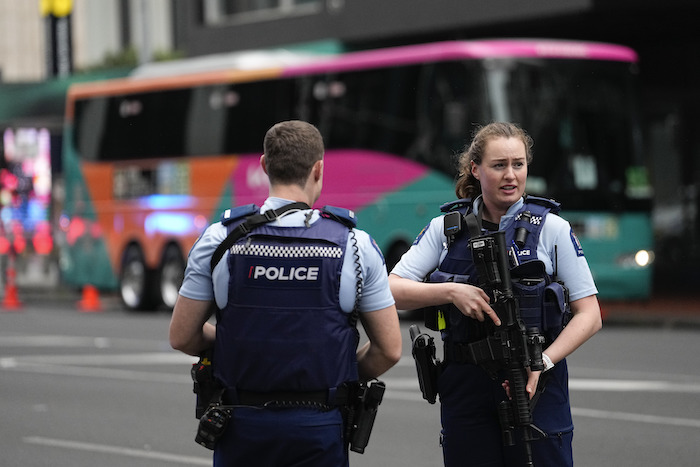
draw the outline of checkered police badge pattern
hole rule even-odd
[[[530,216],[529,219],[529,223],[535,225],[540,225],[543,219],[543,216]],[[516,221],[520,221],[523,216],[524,213],[520,213],[516,215],[515,220]],[[529,214],[529,210],[527,213]]]
[[[300,258],[318,257],[327,258],[341,258],[343,253],[342,248],[335,246],[290,246],[268,245],[252,244],[248,245],[244,244],[236,244],[230,250],[230,254],[267,257]]]

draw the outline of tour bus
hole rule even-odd
[[[493,121],[515,121],[531,134],[536,144],[527,186],[528,194],[551,197],[563,204],[561,215],[573,223],[603,299],[647,298],[650,292],[653,245],[650,215],[651,193],[641,147],[637,89],[637,54],[620,45],[553,40],[505,40],[441,42],[325,55],[256,53],[252,63],[239,53],[234,61],[225,55],[207,69],[187,66],[188,60],[125,78],[73,85],[68,91],[64,144],[65,205],[60,222],[64,236],[61,261],[62,277],[68,284],[118,290],[127,308],[146,309],[162,304],[172,308],[183,274],[187,253],[200,234],[229,207],[264,202],[269,183],[259,164],[264,133],[275,122],[291,119],[310,121],[320,129],[326,146],[323,194],[316,207],[331,205],[354,209],[360,227],[373,235],[391,269],[429,220],[440,213],[439,205],[455,198],[456,160],[478,126]]]

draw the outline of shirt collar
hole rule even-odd
[[[505,215],[501,217],[499,227],[500,230],[504,230],[512,223],[516,213],[521,209],[524,204],[524,200],[522,197],[511,206],[510,206]],[[478,216],[480,210],[483,203],[482,195],[480,195],[473,201],[473,207],[474,213]]]
[[[261,209],[261,213],[271,209],[278,209],[282,207],[295,202],[295,201],[287,199],[276,197],[268,197],[265,201]]]

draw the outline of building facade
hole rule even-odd
[[[59,0],[48,1],[0,0],[0,82],[10,83],[40,81],[55,76],[48,58],[52,48],[68,47],[64,52],[69,55],[71,69],[64,76],[77,71],[103,66],[109,59],[132,49],[142,62],[151,60],[153,55],[162,52],[169,53],[175,48],[173,40],[174,26],[172,22],[174,11],[172,0]],[[69,42],[64,44],[56,40],[56,29],[51,27],[56,18],[67,19],[62,34],[69,34]]]

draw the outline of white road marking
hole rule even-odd
[[[85,355],[30,355],[0,358],[0,369],[41,374],[104,378],[137,381],[192,384],[189,374],[156,373],[107,367],[111,366],[182,365],[186,368],[198,359],[174,351],[158,352],[125,353],[104,355],[95,354]],[[636,374],[634,379],[607,378],[570,378],[569,385],[572,391],[628,392],[675,393],[700,394],[700,383],[686,376],[683,381],[673,381],[669,379],[641,379],[642,374]],[[44,335],[40,336],[0,336],[0,347],[37,347],[110,348],[142,342],[138,340]],[[700,428],[700,420],[580,408],[571,408],[574,416],[633,422]],[[166,460],[170,454],[76,442],[29,436],[24,442],[104,452],[111,452],[140,457],[166,456],[161,458]],[[423,402],[416,377],[387,377],[382,378],[387,384],[386,399]],[[413,367],[414,363],[410,356],[400,360],[396,367]],[[648,376],[659,378],[672,375],[653,375]],[[188,459],[184,463],[193,463]]]
[[[669,381],[651,380],[621,380],[599,379],[570,379],[569,384],[570,390],[593,391],[626,392],[663,392],[686,393],[700,393],[700,383],[681,383]]]
[[[0,369],[3,369],[31,373],[51,375],[87,377],[92,377],[130,381],[168,383],[192,383],[191,375],[187,374],[162,373],[104,368],[85,367],[51,364],[53,365],[31,364],[16,364],[13,367],[0,365]]]
[[[53,335],[8,335],[4,336],[0,336],[0,347],[54,347],[77,348],[91,347],[98,348],[129,347],[147,344],[152,345],[153,341],[140,339],[79,336]]]
[[[8,357],[0,358],[0,369],[49,374],[65,374],[73,376],[87,376],[107,378],[146,381],[190,382],[189,375],[178,376],[170,374],[108,368],[110,366],[125,366],[180,365],[187,366],[196,362],[197,358],[173,351],[169,352],[147,352],[98,355],[39,355]],[[569,382],[570,391],[639,392],[677,393],[700,394],[700,382],[660,380],[628,379],[571,378]],[[418,382],[416,377],[383,377],[389,391],[418,390]]]
[[[600,410],[580,408],[572,408],[572,414],[576,416],[631,422],[647,423],[665,425],[695,428],[700,428],[700,420],[683,418],[648,415],[633,413]]]
[[[47,446],[90,452],[116,455],[146,459],[150,459],[180,464],[193,465],[201,465],[210,466],[212,462],[211,458],[204,458],[179,455],[142,449],[138,449],[90,443],[33,436],[23,437],[23,441],[28,444]]]
[[[150,365],[183,364],[194,363],[199,359],[177,352],[173,351],[171,352],[151,352],[96,355],[98,354],[76,355],[39,355],[0,359],[0,367],[4,366],[9,366],[9,362],[26,364],[63,365],[77,365],[94,366],[117,365]]]
[[[73,336],[51,335],[34,335],[32,336],[0,336],[0,346],[7,347],[90,347],[107,348],[111,346],[112,340],[108,338],[100,337],[87,337]]]
[[[193,465],[211,465],[211,459],[173,454],[143,449],[138,449],[116,446],[58,439],[35,436],[23,437],[24,442],[28,444],[106,454],[155,460],[180,464]],[[674,417],[667,417],[620,412],[615,412],[581,408],[571,408],[574,416],[586,417],[627,422],[650,423],[655,424],[695,428],[700,428],[700,420],[686,419]]]

